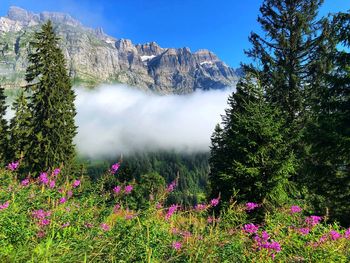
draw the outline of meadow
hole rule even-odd
[[[0,262],[7,262],[350,262],[350,229],[345,229],[334,223],[327,222],[327,217],[315,215],[302,203],[287,204],[278,208],[268,208],[255,203],[238,204],[233,200],[219,213],[214,210],[221,204],[220,197],[198,204],[191,208],[185,208],[178,204],[168,204],[167,199],[170,194],[177,191],[177,181],[162,187],[152,188],[148,199],[140,207],[137,203],[137,195],[143,185],[118,181],[119,163],[113,164],[96,182],[85,176],[72,178],[58,168],[52,171],[42,173],[36,178],[18,178],[19,163],[15,162],[0,170]],[[261,210],[265,211],[263,217],[258,216]]]

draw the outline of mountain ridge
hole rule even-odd
[[[137,87],[144,90],[165,94],[171,93],[178,94],[187,94],[196,90],[221,89],[228,86],[234,86],[239,78],[238,72],[228,66],[209,50],[203,49],[193,52],[187,47],[179,48],[162,48],[155,42],[134,45],[130,39],[118,39],[105,34],[102,28],[93,29],[86,27],[68,14],[62,13],[45,11],[37,14],[18,7],[11,6],[6,17],[0,17],[0,74],[6,79],[2,81],[5,86],[12,87],[25,85],[24,76],[27,63],[27,57],[30,50],[29,43],[35,31],[39,30],[41,25],[48,20],[52,20],[56,32],[61,39],[60,45],[66,58],[68,71],[74,82],[93,86],[102,83],[122,83]]]

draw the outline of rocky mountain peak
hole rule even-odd
[[[29,23],[33,20],[37,22],[39,22],[39,16],[33,13],[19,7],[15,6],[11,6],[8,11],[7,18],[8,18],[14,21],[18,21],[24,23]]]

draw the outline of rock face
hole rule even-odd
[[[212,89],[219,89],[237,84],[238,76],[235,70],[229,67],[210,51],[202,50],[193,53],[187,48],[162,48],[155,42],[134,45],[129,39],[117,39],[105,34],[101,28],[93,29],[85,27],[78,21],[66,14],[53,12],[44,12],[36,14],[17,7],[10,7],[7,17],[0,17],[0,71],[1,83],[7,87],[14,87],[25,84],[24,76],[27,65],[27,57],[30,50],[29,43],[33,36],[34,32],[38,31],[43,23],[48,20],[52,20],[56,32],[61,39],[61,47],[67,60],[67,68],[73,81],[93,86],[102,83],[123,83],[143,89],[165,94],[169,93],[182,94],[190,93],[197,89],[207,90]]]

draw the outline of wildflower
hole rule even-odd
[[[39,177],[39,181],[43,184],[45,184],[45,185],[49,183],[49,181],[47,173],[43,172],[42,172]]]
[[[92,228],[93,226],[93,224],[87,222],[88,223],[86,223],[83,225],[87,228]]]
[[[44,231],[39,231],[37,234],[38,239],[39,238],[42,238],[46,236],[44,235],[46,235]]]
[[[303,235],[308,235],[310,231],[310,228],[306,227],[307,228],[300,228],[298,231]]]
[[[156,209],[160,209],[164,207],[163,206],[161,203],[157,203],[156,205]]]
[[[256,233],[258,231],[259,227],[251,223],[252,224],[247,224],[243,226],[243,230],[247,233],[251,233],[249,234]]]
[[[18,169],[19,165],[19,161],[15,161],[17,162],[12,162],[7,165],[7,169],[11,171],[14,171]]]
[[[218,205],[219,203],[219,198],[215,198],[211,200],[210,203],[212,207],[214,207]]]
[[[278,242],[274,241],[270,243],[268,247],[268,248],[277,251],[275,252],[280,252],[281,250],[281,246]]]
[[[178,205],[174,204],[172,205],[168,208],[168,209],[167,213],[165,217],[166,220],[169,220],[172,215],[177,211],[178,207]]]
[[[292,214],[299,213],[303,210],[298,206],[291,206],[290,211]]]
[[[176,241],[175,240],[172,244],[173,249],[178,250],[180,250],[182,246],[181,242]]]
[[[125,192],[125,194],[130,194],[133,189],[133,186],[131,185],[127,185],[124,190]]]
[[[78,187],[80,184],[81,183],[80,180],[75,180],[72,185],[74,189],[75,188]]]
[[[171,233],[175,235],[180,231],[176,228],[174,227],[172,228],[171,229]]]
[[[73,195],[73,193],[70,189],[67,193],[68,198],[72,197]]]
[[[322,217],[318,216],[310,216],[305,219],[305,223],[313,227],[314,226],[315,226],[320,223],[320,222],[322,219]]]
[[[62,224],[62,228],[64,228],[70,226],[70,222],[65,222],[67,223]]]
[[[119,194],[121,191],[121,187],[120,186],[116,186],[113,188],[113,192],[117,194]]]
[[[341,234],[334,230],[331,230],[329,233],[332,240],[336,240],[340,238],[341,238]]]
[[[110,226],[108,224],[104,223],[103,222],[100,226],[103,231],[109,231],[110,230]]]
[[[4,202],[6,203],[0,205],[0,210],[3,210],[8,208],[9,206],[9,201]]]
[[[207,209],[207,205],[203,204],[198,204],[195,206],[195,210],[198,211],[202,211]]]
[[[246,204],[246,211],[251,211],[260,206],[256,203],[250,202],[249,202],[247,203]]]
[[[68,200],[64,197],[62,197],[61,199],[60,197],[59,203],[62,204],[66,202]]]
[[[350,239],[350,228],[346,230],[344,236],[346,239]]]
[[[129,213],[125,215],[125,219],[128,220],[130,220],[134,218],[134,215],[130,213]]]
[[[53,170],[52,174],[55,178],[61,171],[60,168],[57,168]]]
[[[261,235],[261,236],[264,241],[268,241],[269,237],[270,238],[269,234],[265,231],[263,231]]]
[[[29,185],[29,179],[27,178],[21,181],[21,186],[23,186],[24,187]]]
[[[113,212],[116,213],[118,212],[121,206],[118,204],[117,203],[114,207]]]
[[[52,179],[49,183],[49,187],[52,188],[56,187],[55,186],[55,181],[53,180]]]
[[[41,226],[45,226],[50,224],[50,220],[45,218],[46,219],[41,220],[40,224]]]
[[[32,216],[37,219],[40,220],[42,220],[51,216],[51,211],[49,211],[45,212],[44,210],[40,209],[39,210],[35,210],[32,212]]]
[[[115,174],[118,170],[120,166],[120,163],[116,163],[112,165],[110,171],[110,173]]]
[[[170,183],[167,187],[166,191],[169,193],[173,191],[174,191],[174,190],[176,186],[176,180],[174,180],[174,181]]]

